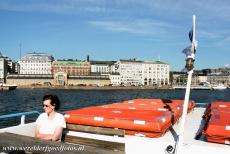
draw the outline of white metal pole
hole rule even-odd
[[[177,142],[175,149],[175,153],[178,154],[182,154],[182,150],[183,142],[184,131],[186,116],[188,108],[188,105],[190,93],[191,82],[193,71],[193,69],[188,72],[188,77],[186,90],[185,97],[184,101],[183,110],[181,121],[180,127],[179,134]],[[186,57],[188,58],[192,58],[195,59],[195,52],[194,54],[195,48],[195,15],[193,15],[193,33],[192,44],[191,51],[192,53],[190,57]]]
[[[187,112],[188,104],[190,93],[191,82],[193,71],[194,70],[192,70],[188,72],[188,78],[186,90],[184,103],[183,108],[183,113],[182,115],[180,127],[178,139],[176,147],[176,154],[181,154],[183,153],[179,151],[181,150],[183,143],[184,129],[186,117]]]

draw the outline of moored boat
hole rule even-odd
[[[0,86],[0,90],[15,90],[17,87],[17,85],[1,84]]]
[[[227,86],[223,85],[224,84],[220,84],[218,85],[212,86],[212,89],[215,90],[222,90],[227,89]]]
[[[210,86],[203,85],[200,85],[196,86],[191,86],[190,88],[194,90],[210,90],[213,88]],[[186,86],[173,86],[173,89],[186,89]]]

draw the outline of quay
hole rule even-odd
[[[82,90],[145,90],[162,89],[172,89],[172,87],[168,86],[161,87],[151,86],[126,86],[128,87],[122,86],[67,86],[69,85],[63,86],[53,86],[39,85],[35,85],[33,86],[19,86],[16,88],[21,89],[65,89],[69,90],[67,89]]]

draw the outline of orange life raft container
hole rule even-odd
[[[184,101],[182,100],[175,100],[149,99],[133,99],[135,100],[131,100],[120,103],[116,103],[105,105],[104,105],[101,107],[110,108],[129,109],[131,109],[136,110],[134,109],[143,110],[151,110],[166,111],[168,110],[169,112],[170,110],[173,115],[174,122],[176,122],[182,114],[183,105]],[[189,113],[195,106],[195,105],[194,101],[189,101],[188,110]]]
[[[230,102],[215,102],[211,104],[210,104],[206,110],[205,115],[204,117],[207,122],[207,124],[204,130],[203,129],[203,134],[205,134],[207,138],[207,141],[212,142],[227,144],[230,144]]]
[[[176,120],[178,120],[182,113],[183,100],[172,100],[150,99],[136,99],[132,100],[126,101],[120,103],[116,103],[105,105],[93,107],[88,107],[80,109],[65,112],[65,118],[67,123],[94,126],[114,128],[120,128],[125,130],[125,134],[132,135],[137,135],[151,137],[158,137],[163,135],[166,131],[170,127],[174,124]],[[191,111],[193,101],[189,101]]]
[[[171,120],[172,114],[168,111],[155,111],[139,110],[119,109],[111,108],[94,107],[90,107],[86,108],[69,111],[65,113],[66,121],[68,123],[81,124],[86,125],[97,126],[106,127],[119,128],[131,130],[150,131],[155,132],[159,132],[164,133],[171,125]]]

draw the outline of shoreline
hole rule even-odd
[[[108,86],[99,87],[89,86],[18,86],[17,89],[58,89],[75,90],[169,90],[173,89],[173,88],[169,86],[165,87],[167,86],[162,87],[146,86],[136,86],[124,87],[116,86],[118,87]]]

